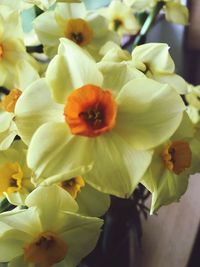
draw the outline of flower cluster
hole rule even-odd
[[[200,108],[198,87],[194,88],[175,72],[175,65],[169,53],[169,45],[162,43],[151,43],[136,46],[131,53],[119,47],[124,35],[137,36],[142,26],[138,18],[140,12],[147,8],[148,12],[161,3],[168,20],[187,25],[188,17],[186,7],[181,5],[179,1],[116,1],[112,1],[108,7],[89,11],[82,1],[17,0],[15,1],[1,1],[0,10],[0,88],[1,92],[0,111],[0,197],[1,203],[0,226],[0,262],[4,262],[13,267],[26,266],[38,266],[42,267],[59,266],[75,267],[82,259],[94,249],[100,234],[103,222],[99,217],[105,214],[110,205],[110,195],[129,199],[140,182],[152,193],[151,213],[155,212],[162,206],[179,200],[187,188],[189,175],[199,171],[199,112]],[[25,47],[26,37],[22,27],[22,14],[27,7],[37,11],[39,6],[41,15],[35,17],[33,23],[34,39],[36,35],[38,46]]]

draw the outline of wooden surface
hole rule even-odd
[[[148,220],[143,222],[143,231],[142,250],[140,258],[140,262],[138,267],[186,267],[188,262],[195,239],[200,220],[200,175],[195,175],[190,178],[189,187],[186,193],[182,198],[180,202],[163,207],[158,211],[158,216],[150,216]]]

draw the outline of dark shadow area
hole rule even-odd
[[[192,251],[188,264],[188,266],[186,267],[199,267],[200,265],[200,226],[198,232],[198,233],[196,237],[196,238]]]
[[[183,74],[185,79],[190,83],[194,85],[200,85],[200,15],[200,1],[198,0],[192,0],[188,1],[188,7],[190,10],[190,25],[186,28],[184,38],[184,65],[183,69],[184,73]],[[188,267],[199,267],[200,265],[200,227],[199,227],[190,258],[188,263]]]

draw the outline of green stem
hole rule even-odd
[[[9,210],[9,208],[13,207],[13,205],[9,203],[7,199],[5,198],[1,201],[0,206],[0,213],[4,212],[5,211]]]
[[[158,14],[162,8],[164,4],[163,2],[158,2],[156,6],[154,7],[149,15],[145,21],[141,29],[139,34],[135,39],[133,44],[133,48],[134,48],[141,43],[141,42],[149,31],[156,18]]]

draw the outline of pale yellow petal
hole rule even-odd
[[[136,79],[131,81],[124,86],[117,98],[118,106],[117,123],[116,121],[115,131],[137,149],[148,149],[157,146],[169,138],[177,129],[182,119],[182,113],[185,108],[185,106],[180,96],[172,89],[166,85],[163,85],[150,79]]]

